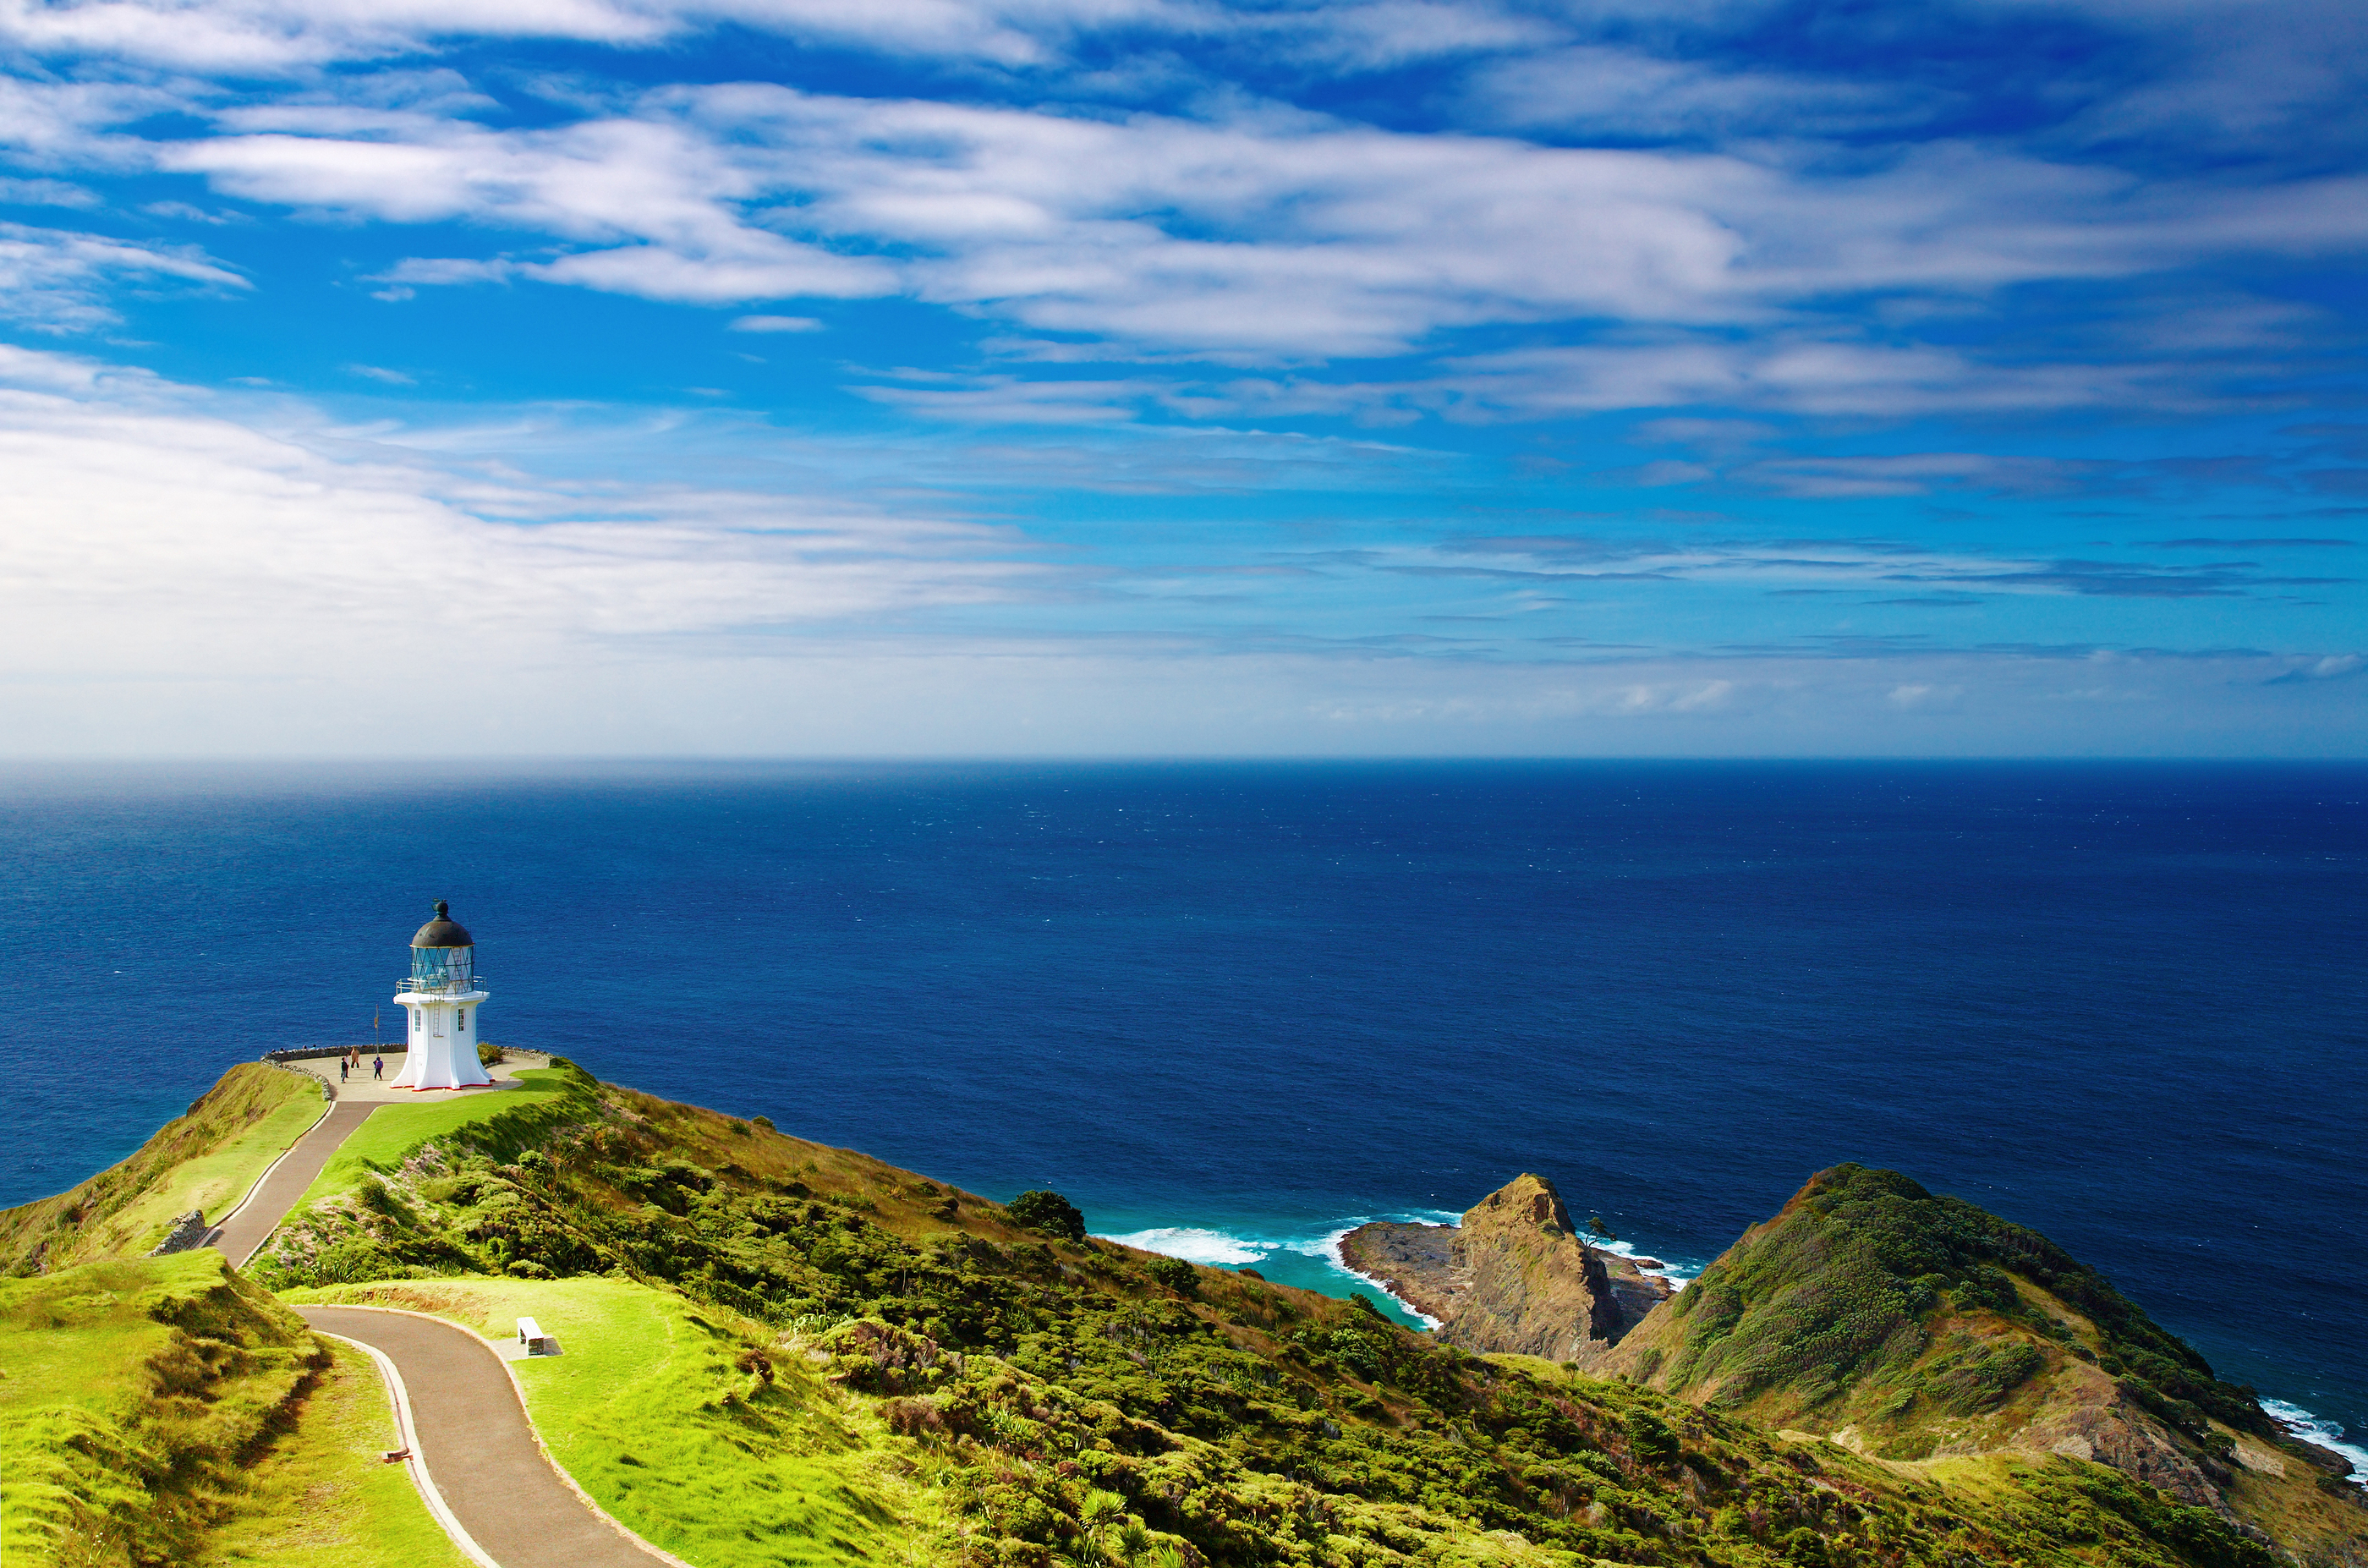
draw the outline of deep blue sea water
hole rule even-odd
[[[1522,1170],[1540,1171],[1643,1251],[1696,1268],[1825,1165],[1888,1165],[2045,1232],[2262,1393],[2368,1433],[2368,767],[2331,766],[1611,764],[624,767],[467,772],[391,768],[17,770],[0,777],[8,870],[0,928],[18,979],[0,1021],[0,1204],[48,1194],[122,1156],[233,1062],[289,1043],[366,1040],[405,963],[407,937],[441,896],[478,938],[489,1038],[567,1053],[607,1078],[776,1122],[997,1197],[1048,1184],[1079,1202],[1095,1229],[1338,1290],[1323,1243],[1360,1218],[1456,1211]]]

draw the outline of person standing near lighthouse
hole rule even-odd
[[[488,1085],[493,1081],[478,1061],[477,1012],[488,994],[478,988],[471,934],[450,918],[448,903],[438,901],[434,917],[411,938],[412,971],[393,1000],[405,1008],[410,1023],[404,1066],[390,1086],[426,1091]]]

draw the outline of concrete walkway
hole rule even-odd
[[[342,1083],[337,1079],[338,1064],[336,1058],[300,1059],[282,1065],[317,1077],[335,1087],[336,1100],[417,1104],[494,1092],[521,1086],[518,1075],[523,1070],[547,1066],[549,1058],[543,1053],[513,1051],[507,1059],[485,1069],[495,1083],[455,1089],[420,1091],[393,1086],[406,1064],[406,1053],[399,1048],[384,1051],[384,1078],[373,1078],[371,1072],[372,1052],[365,1050],[359,1068]]]
[[[450,1512],[481,1550],[503,1568],[649,1568],[677,1561],[646,1547],[593,1512],[543,1455],[503,1361],[484,1340],[455,1324],[403,1312],[324,1306],[296,1306],[294,1310],[313,1328],[369,1346],[393,1360],[408,1399],[416,1452]]]
[[[319,1175],[337,1148],[378,1106],[340,1100],[267,1172],[243,1202],[216,1228],[211,1243],[234,1265],[243,1267]]]
[[[220,1222],[210,1242],[235,1265],[243,1267],[310,1187],[338,1147],[380,1103],[419,1104],[462,1096],[488,1094],[520,1087],[519,1071],[547,1065],[548,1056],[540,1052],[518,1052],[488,1069],[494,1084],[463,1089],[422,1092],[391,1087],[390,1082],[370,1079],[368,1056],[360,1073],[345,1085],[337,1085],[336,1059],[312,1059],[286,1064],[333,1085],[333,1108],[275,1164],[232,1214]],[[387,1052],[386,1081],[397,1076],[404,1062],[403,1051]]]

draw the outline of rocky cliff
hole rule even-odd
[[[1437,1337],[1458,1347],[1484,1353],[1514,1353],[1590,1365],[1672,1292],[1667,1281],[1644,1274],[1630,1261],[1582,1242],[1556,1189],[1545,1177],[1526,1174],[1474,1205],[1454,1227],[1377,1221],[1351,1232],[1341,1243],[1344,1261],[1440,1324]]]

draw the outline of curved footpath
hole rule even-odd
[[[313,1328],[375,1349],[393,1363],[408,1403],[414,1455],[452,1517],[485,1556],[503,1568],[644,1568],[678,1561],[655,1551],[599,1517],[544,1456],[507,1368],[492,1347],[474,1334],[441,1320],[402,1312],[347,1307],[302,1306],[294,1308]]]
[[[371,1104],[339,1100],[270,1167],[245,1198],[215,1229],[207,1244],[217,1247],[234,1267],[244,1267],[312,1185],[339,1146],[377,1107]]]
[[[521,1392],[495,1349],[475,1334],[442,1320],[399,1311],[300,1305],[293,1309],[314,1329],[371,1350],[388,1378],[400,1441],[410,1445],[412,1473],[431,1513],[480,1568],[651,1568],[657,1563],[689,1566],[633,1536],[597,1509],[546,1454],[524,1410]],[[208,1238],[234,1267],[244,1267],[296,1204],[343,1143],[378,1105],[337,1098],[324,1116],[279,1158]]]

